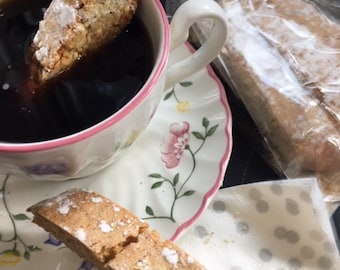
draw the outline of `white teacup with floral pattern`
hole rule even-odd
[[[202,68],[215,58],[223,46],[227,33],[227,27],[223,18],[224,12],[213,0],[190,0],[184,3],[177,11],[173,18],[170,27],[167,17],[159,0],[140,0],[137,14],[141,19],[149,32],[154,50],[155,65],[147,81],[135,97],[120,110],[103,121],[87,129],[69,136],[47,141],[31,143],[0,143],[0,173],[20,175],[33,180],[64,180],[91,175],[115,161],[122,152],[126,150],[146,127],[155,113],[164,91],[171,86]],[[210,36],[200,49],[188,58],[180,60],[170,67],[167,62],[172,50],[181,45],[187,40],[190,26],[194,23],[205,18],[214,20],[214,27]]]

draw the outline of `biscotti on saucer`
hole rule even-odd
[[[104,1],[92,0],[53,0],[50,4],[45,13],[43,20],[40,22],[38,31],[34,37],[32,45],[33,59],[36,65],[33,65],[32,75],[41,85],[69,69],[85,55],[106,43],[113,40],[125,27],[130,22],[136,11],[138,0],[108,0]]]
[[[135,269],[142,270],[146,269],[165,270],[182,269],[195,270],[206,269],[200,265],[189,255],[185,251],[181,249],[171,241],[162,241],[156,231],[145,231],[138,236],[138,242],[133,242],[117,254],[115,258],[107,263],[107,269],[115,269],[119,270],[128,269]]]
[[[34,214],[33,222],[37,224],[53,235],[81,257],[90,262],[100,269],[113,270],[133,269],[138,270],[152,269],[161,270],[183,269],[196,270],[205,269],[187,253],[170,241],[162,241],[156,231],[151,231],[148,225],[126,209],[105,197],[94,192],[82,189],[73,189],[56,196],[40,202],[26,209]]]

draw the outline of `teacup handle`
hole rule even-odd
[[[213,28],[208,38],[195,53],[175,63],[168,66],[165,87],[167,89],[206,66],[208,64],[216,57],[221,50],[227,37],[227,26],[224,18],[225,12],[214,0],[189,0],[181,5],[175,13],[170,24],[171,30],[171,44],[170,51],[172,51],[188,40],[190,27],[195,23],[203,19],[212,19],[214,22]]]

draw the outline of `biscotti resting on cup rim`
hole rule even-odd
[[[43,84],[50,80],[55,78],[72,67],[83,57],[111,41],[127,26],[135,14],[137,8],[138,0],[108,0],[104,1],[94,0],[52,0],[44,15],[43,19],[39,24],[39,28],[33,39],[32,47],[33,61],[31,75],[39,84]]]

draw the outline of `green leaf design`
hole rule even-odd
[[[146,206],[145,210],[148,215],[153,216],[154,216],[154,212],[152,208],[150,206]]]
[[[23,255],[23,256],[28,262],[30,259],[30,252],[26,251],[25,251]]]
[[[178,184],[179,180],[179,173],[177,173],[174,178],[173,181],[173,186],[176,186]]]
[[[192,85],[193,83],[190,81],[185,81],[178,83],[183,87],[188,87]]]
[[[204,140],[205,139],[203,135],[199,132],[195,131],[192,132],[192,133],[196,138],[200,140]]]
[[[161,187],[163,183],[163,181],[159,181],[159,182],[154,183],[151,188],[151,189],[155,189]]]
[[[202,123],[203,127],[208,128],[209,124],[210,124],[209,120],[205,117],[202,119]]]
[[[16,214],[18,215],[13,215],[13,218],[18,221],[29,220],[30,220],[30,218],[24,214]]]
[[[193,190],[188,190],[190,191],[186,191],[183,195],[184,196],[190,196],[194,194],[196,192]]]
[[[15,256],[20,258],[22,257],[28,261],[31,257],[31,252],[36,251],[40,251],[41,249],[33,245],[29,245],[19,236],[16,224],[17,222],[31,220],[27,215],[23,213],[15,214],[11,212],[7,201],[6,192],[6,187],[10,177],[9,173],[5,178],[0,189],[0,202],[4,207],[11,221],[12,225],[12,230],[13,236],[7,240],[3,239],[3,235],[0,234],[0,248],[1,246],[1,242],[9,243],[13,243],[13,249],[7,249],[0,251],[0,255],[6,255]]]
[[[216,125],[212,127],[208,130],[207,135],[208,136],[212,136],[216,131],[218,127],[218,125]]]
[[[168,93],[164,96],[163,100],[165,100],[165,101],[171,98],[174,92],[174,89],[170,90],[172,91],[168,91],[170,92]]]
[[[162,175],[157,173],[152,173],[154,174],[150,174],[149,177],[154,178],[162,178]]]
[[[33,252],[37,251],[41,251],[42,249],[36,246],[30,245],[32,246],[28,246],[29,251]]]

